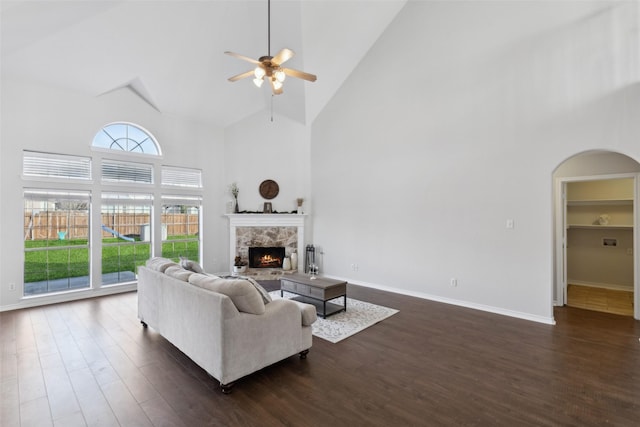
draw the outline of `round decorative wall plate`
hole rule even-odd
[[[278,184],[274,181],[269,179],[264,181],[260,184],[259,189],[260,195],[264,198],[268,200],[275,198],[279,192],[279,188]]]

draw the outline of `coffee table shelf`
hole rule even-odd
[[[313,279],[309,276],[300,274],[294,274],[280,279],[281,285],[281,295],[286,291],[298,295],[292,299],[314,305],[319,316],[325,318],[339,312],[346,311],[347,307],[346,294],[347,296],[347,282],[345,281],[319,277]],[[327,302],[340,297],[343,297],[343,306]]]

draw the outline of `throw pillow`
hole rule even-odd
[[[232,279],[241,279],[249,281],[256,289],[260,294],[263,300],[263,304],[267,304],[272,301],[272,299],[268,291],[260,284],[252,278],[244,276],[225,276],[225,278]]]
[[[146,266],[152,270],[164,273],[166,269],[172,266],[178,266],[178,264],[169,259],[161,257],[155,257],[150,259],[146,261]]]
[[[186,257],[180,257],[180,266],[185,269],[191,271],[195,273],[204,273],[204,271],[201,266],[197,262],[188,260]]]
[[[169,267],[165,270],[165,274],[171,277],[187,282],[189,279],[189,277],[195,273],[192,271],[184,269],[178,265]]]
[[[252,284],[245,280],[235,278],[229,279],[194,273],[189,278],[189,283],[196,286],[218,293],[228,296],[239,311],[252,314],[264,315],[265,309],[265,305],[260,294]]]

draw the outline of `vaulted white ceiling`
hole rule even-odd
[[[98,97],[127,85],[160,112],[225,127],[271,106],[271,97],[268,85],[256,89],[250,78],[233,83],[227,81],[228,77],[252,69],[252,64],[223,54],[228,50],[254,58],[267,54],[267,0],[241,1],[198,0],[60,1],[9,1],[1,0],[1,60],[3,76],[16,76]],[[310,123],[327,103],[404,5],[407,0],[350,1],[346,0],[271,0],[271,54],[287,46],[297,54],[285,65],[318,75],[318,81],[311,83],[289,77],[285,82],[283,94],[273,98],[273,110],[301,123]]]

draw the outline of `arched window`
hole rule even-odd
[[[118,122],[105,125],[93,138],[91,156],[30,151],[23,150],[23,178],[28,182],[24,191],[24,220],[20,218],[24,231],[24,295],[33,296],[111,286],[134,284],[137,268],[158,251],[155,240],[160,239],[160,255],[178,261],[181,256],[197,262],[202,258],[202,212],[203,188],[202,171],[180,165],[164,165],[160,145],[148,131],[132,123]]]
[[[153,155],[161,155],[160,148],[154,137],[148,132],[139,126],[129,123],[111,123],[103,127],[95,136],[92,143],[93,147],[119,151],[141,153]]]

